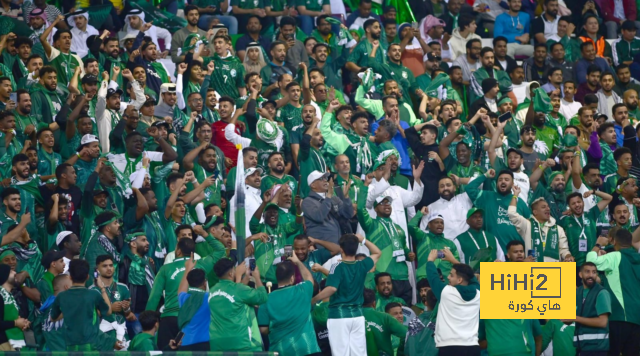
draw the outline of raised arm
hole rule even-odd
[[[44,50],[47,57],[47,58],[51,58],[52,48],[48,41],[48,38],[52,31],[55,26],[62,21],[64,21],[64,16],[62,15],[58,15],[58,17],[50,24],[40,36],[39,38]]]
[[[498,143],[500,139],[500,134],[503,132],[506,125],[506,121],[504,122],[498,122],[498,126],[497,128],[492,136],[491,141],[489,147],[487,151],[491,166],[495,168],[495,161],[497,156],[495,150],[498,145]]]
[[[136,220],[140,220],[148,213],[149,209],[146,199],[142,193],[136,188],[133,187],[131,188],[136,197],[136,201],[137,203],[135,216],[136,214]]]

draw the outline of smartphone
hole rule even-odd
[[[292,245],[285,245],[284,248],[284,256],[288,258],[292,256]]]
[[[418,28],[418,23],[416,22],[412,22],[411,27],[413,28],[411,29],[417,30]]]
[[[512,114],[511,112],[507,112],[499,116],[498,120],[499,120],[500,123],[505,122],[512,118]]]
[[[256,267],[256,260],[254,259],[250,259],[249,262],[250,269],[251,271],[255,271]]]
[[[174,340],[175,340],[175,344],[178,345],[179,345],[181,341],[184,336],[184,332],[180,331],[176,336]]]
[[[37,347],[38,344],[35,338],[34,330],[30,329],[26,329],[28,330],[23,330],[23,334],[25,343],[27,347]]]
[[[14,102],[15,103],[17,103],[18,99],[17,101],[17,93],[13,92],[14,93],[10,93],[10,100]]]
[[[445,251],[438,251],[437,254],[437,258],[442,259],[445,257],[444,252]]]
[[[527,252],[527,256],[530,256],[536,258],[536,253],[535,249],[529,249]]]
[[[94,279],[97,279],[99,276],[99,274],[97,270],[98,269],[94,270],[94,274],[92,275],[94,275]]]

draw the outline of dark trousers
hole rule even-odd
[[[605,351],[582,351],[576,353],[576,356],[607,356],[609,352]]]
[[[624,356],[638,356],[640,353],[640,325],[621,321],[609,321],[609,331],[610,343],[609,356],[618,356],[621,354]]]
[[[404,300],[406,306],[410,306],[412,299],[412,288],[408,280],[400,281],[392,280],[392,284],[393,288],[392,291],[393,295]]]
[[[175,338],[179,331],[180,331],[178,325],[177,321],[177,317],[173,316],[168,316],[160,318],[159,327],[157,337],[158,345],[158,350],[163,350],[168,347],[169,341]]]
[[[207,342],[202,342],[189,345],[185,345],[181,346],[179,350],[182,351],[210,351],[210,344],[207,340]]]
[[[479,344],[474,346],[450,346],[438,348],[438,356],[479,356],[481,352]]]

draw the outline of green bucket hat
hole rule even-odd
[[[382,165],[386,163],[386,159],[390,156],[392,155],[396,156],[399,162],[398,164],[401,165],[399,152],[395,149],[389,149],[391,150],[386,150],[381,152],[376,158],[373,168],[374,171]]]

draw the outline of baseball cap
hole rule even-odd
[[[84,145],[95,142],[99,142],[99,140],[97,137],[97,136],[90,134],[86,134],[82,137],[81,142],[81,146]]]
[[[384,201],[384,200],[388,200],[389,203],[391,203],[393,202],[393,198],[390,196],[386,195],[382,195],[382,196],[377,197],[374,202],[374,207],[375,207]]]
[[[429,216],[428,214],[427,223],[429,223],[434,220],[439,219],[440,219],[444,220],[443,216],[439,213],[431,213]]]
[[[155,127],[165,126],[168,130],[169,129],[169,125],[166,121],[162,120],[160,120],[155,122],[150,126]]]
[[[114,95],[116,95],[121,96],[123,93],[124,92],[120,89],[109,88],[107,91],[106,98],[108,98]]]
[[[98,80],[96,76],[90,74],[86,74],[81,80],[81,84],[94,84],[98,82]]]
[[[253,168],[249,168],[245,169],[244,176],[244,178],[246,178],[252,175],[253,175],[257,170],[261,176],[263,172],[262,168],[256,167],[251,167]]]
[[[66,254],[62,251],[48,251],[42,258],[41,262],[42,266],[46,269],[49,269],[52,262],[62,259]]]
[[[166,83],[162,84],[160,89],[160,93],[172,92],[176,92],[176,84],[172,83]]]
[[[58,245],[68,236],[74,233],[70,231],[61,231],[56,237],[56,245]]]
[[[269,203],[265,206],[264,211],[269,210],[267,209],[274,208],[279,209],[279,206],[276,204],[271,202]]]
[[[109,194],[107,190],[98,189],[94,189],[92,193],[94,197],[102,194],[107,194],[107,195]]]
[[[477,212],[479,212],[483,214],[484,216],[484,210],[476,207],[474,207],[470,209],[467,214],[467,219],[468,219],[474,214]]]
[[[519,150],[515,148],[509,148],[506,153],[507,158],[510,152],[514,152],[516,153],[522,158],[524,157],[523,153]]]
[[[323,173],[319,171],[316,170],[316,171],[311,172],[307,178],[307,183],[309,186],[314,182],[319,179],[328,179],[328,178],[330,175],[331,174],[327,172]]]

